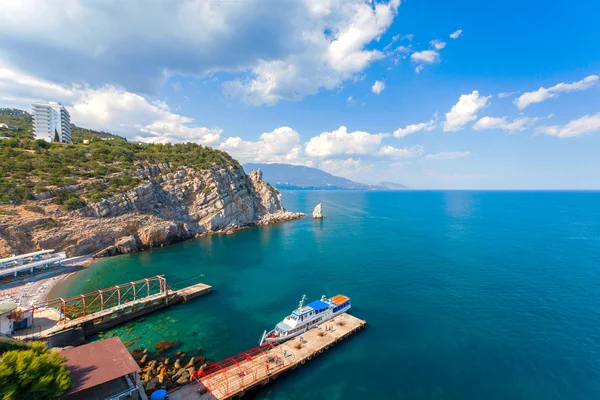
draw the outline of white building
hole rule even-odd
[[[10,336],[14,331],[31,327],[33,323],[33,317],[31,309],[27,309],[20,307],[15,303],[3,302],[5,303],[0,303],[0,333]]]
[[[32,105],[34,124],[34,133],[36,139],[42,139],[49,142],[72,143],[71,132],[70,115],[66,109],[59,103],[55,102],[50,102],[47,104],[37,103]]]

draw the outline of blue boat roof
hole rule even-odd
[[[307,306],[312,308],[317,311],[320,311],[324,309],[326,309],[330,306],[328,304],[320,300],[316,300],[308,304]]]

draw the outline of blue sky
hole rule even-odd
[[[70,110],[74,124],[114,132],[133,140],[163,142],[193,141],[227,151],[243,162],[283,162],[313,166],[362,182],[392,181],[423,189],[600,189],[600,23],[600,2],[586,0],[571,4],[555,1],[505,1],[497,4],[479,1],[441,1],[285,0],[142,2],[89,2],[70,0],[60,9],[49,2],[28,0],[3,4],[0,15],[0,106],[29,109],[32,101],[60,101]]]

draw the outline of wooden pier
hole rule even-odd
[[[185,399],[219,400],[242,396],[248,390],[261,385],[265,385],[283,373],[291,370],[310,362],[314,358],[319,356],[331,347],[337,344],[365,326],[367,322],[345,313],[301,335],[302,340],[295,338],[276,346],[257,348],[222,361],[208,366],[196,373],[196,383],[188,385],[169,394],[169,398],[174,400]]]
[[[211,292],[212,286],[201,283],[177,290],[169,289],[163,276],[158,276],[104,289],[66,299],[55,299],[34,307],[34,327],[32,332],[38,340],[50,338],[56,341],[56,346],[63,343],[63,339],[56,336],[63,332],[68,332],[68,341],[80,341],[88,335],[94,334],[126,322],[179,303],[185,302]],[[14,337],[23,339],[32,337],[28,329],[17,333]],[[74,329],[78,334],[73,334]]]

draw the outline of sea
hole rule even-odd
[[[476,399],[600,399],[600,192],[409,191],[399,192],[293,191],[282,193],[287,209],[308,214],[302,220],[242,230],[233,234],[200,238],[135,254],[108,258],[75,275],[55,291],[56,295],[74,295],[163,273],[175,289],[202,281],[213,286],[213,293],[112,330],[92,339],[118,335],[131,348],[148,348],[152,354],[158,340],[180,340],[179,352],[204,355],[209,360],[220,360],[256,346],[262,333],[291,313],[304,293],[312,300],[341,293],[352,298],[351,314],[367,321],[368,327],[314,360],[257,391],[248,393],[245,398],[272,399],[417,399],[453,400]],[[314,221],[309,215],[317,203],[322,203],[326,219]]]

